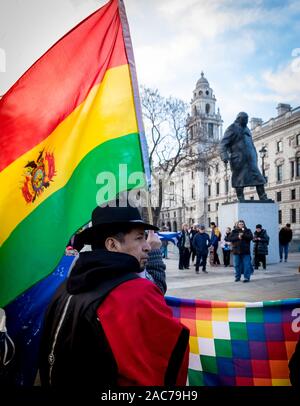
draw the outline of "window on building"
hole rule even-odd
[[[211,219],[212,218],[208,217],[208,227],[210,227]]]
[[[296,176],[299,177],[300,177],[300,157],[297,157],[296,160]]]
[[[216,203],[216,211],[218,211],[219,205],[219,203]]]
[[[213,123],[208,123],[208,136],[209,138],[213,138],[214,134],[214,127]]]
[[[291,200],[295,200],[296,198],[296,189],[292,189],[291,192]]]
[[[282,141],[278,141],[277,144],[277,152],[282,152],[283,150],[283,142]]]
[[[208,205],[208,212],[212,211],[211,210],[211,207],[209,203]]]
[[[173,195],[174,195],[175,189],[174,191],[175,186],[174,182],[170,182],[170,194]]]
[[[276,192],[276,201],[280,202],[282,199],[282,195],[281,190],[280,192]]]
[[[211,194],[211,185],[208,185],[208,195],[210,198]]]
[[[250,200],[254,200],[254,196],[250,196]]]
[[[192,170],[191,174],[191,178],[194,179],[194,172]]]
[[[278,223],[281,224],[282,224],[282,211],[280,210],[278,210]]]
[[[192,186],[191,191],[191,198],[194,199],[195,199],[195,188],[196,187]]]
[[[218,218],[217,216],[215,222],[217,226],[218,224]]]
[[[216,185],[216,195],[219,195],[220,192],[219,188],[220,190],[219,186],[219,182],[217,182]]]
[[[296,162],[292,161],[290,163],[290,169],[291,179],[293,179],[295,175],[295,163]]]
[[[210,104],[207,103],[205,107],[206,113],[207,114],[211,113],[210,112]]]
[[[225,193],[228,194],[229,190],[229,181],[227,180],[225,180]]]
[[[300,134],[297,134],[296,137],[296,145],[299,146],[300,144]]]
[[[164,219],[164,213],[162,213],[162,219]]]
[[[216,164],[215,170],[217,174],[219,171],[219,164]]]
[[[293,208],[291,209],[290,210],[290,219],[291,223],[296,223],[296,210],[297,209]]]
[[[173,217],[176,217],[176,211],[173,212]]]
[[[191,127],[189,132],[190,136],[190,140],[193,140],[193,128]]]
[[[207,171],[208,177],[211,173],[210,168],[210,166],[208,166]]]
[[[277,180],[278,182],[282,182],[283,176],[283,165],[279,165],[278,167],[277,165]]]

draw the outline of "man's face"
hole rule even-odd
[[[138,227],[134,229],[127,234],[125,234],[124,241],[116,241],[116,247],[115,252],[125,253],[134,256],[138,261],[142,270],[144,268],[148,258],[148,252],[152,249],[146,239],[145,233],[144,229]]]

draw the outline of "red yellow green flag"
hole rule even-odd
[[[11,88],[0,101],[0,306],[6,304],[54,269],[59,261],[69,237],[83,224],[88,223],[92,209],[96,206],[96,198],[99,186],[96,182],[98,174],[105,171],[115,175],[117,192],[135,187],[119,181],[119,164],[126,165],[128,175],[134,172],[144,172],[149,180],[147,148],[143,130],[134,61],[128,25],[123,2],[119,0],[112,0],[69,32],[45,53]]]

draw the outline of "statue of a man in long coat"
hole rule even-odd
[[[229,161],[232,174],[232,187],[235,188],[238,200],[245,201],[243,189],[248,186],[255,186],[260,200],[268,200],[264,187],[266,180],[259,170],[257,163],[257,153],[252,138],[250,130],[247,126],[248,120],[248,115],[244,112],[240,112],[237,117],[234,123],[229,126],[226,131],[220,145],[220,156],[226,166]]]

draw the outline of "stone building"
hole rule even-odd
[[[259,118],[252,118],[249,124],[252,131],[253,140],[259,156],[259,164],[267,178],[266,191],[269,197],[278,203],[278,229],[290,222],[294,233],[293,248],[298,250],[300,246],[300,107],[293,108],[288,104],[279,103],[277,107],[277,116],[265,122]],[[222,203],[236,200],[235,190],[231,188],[231,177],[230,168],[226,174],[224,165],[220,158],[216,147],[207,157],[205,164],[201,166],[193,165],[179,167],[166,187],[160,219],[160,225],[166,224],[173,231],[180,229],[183,223],[203,223],[207,225],[212,221],[218,222],[218,209]],[[207,80],[202,72],[194,90],[191,102],[191,112],[187,120],[187,141],[196,140],[192,148],[198,148],[200,152],[209,141],[218,142],[222,137],[222,120],[219,109],[216,113],[216,99]],[[245,199],[257,199],[255,187],[245,189]]]
[[[184,164],[179,166],[173,175],[164,192],[164,199],[160,219],[160,223],[168,226],[170,230],[177,230],[181,228],[182,223],[186,222],[190,224],[204,222],[207,217],[206,211],[207,203],[204,198],[206,178],[205,173],[205,165],[199,166],[199,162],[187,166]],[[191,102],[191,112],[188,117],[187,122],[187,148],[189,148],[190,156],[194,153],[205,155],[207,149],[213,144],[217,144],[222,136],[222,119],[218,108],[216,112],[216,98],[207,80],[202,72],[194,90]]]

